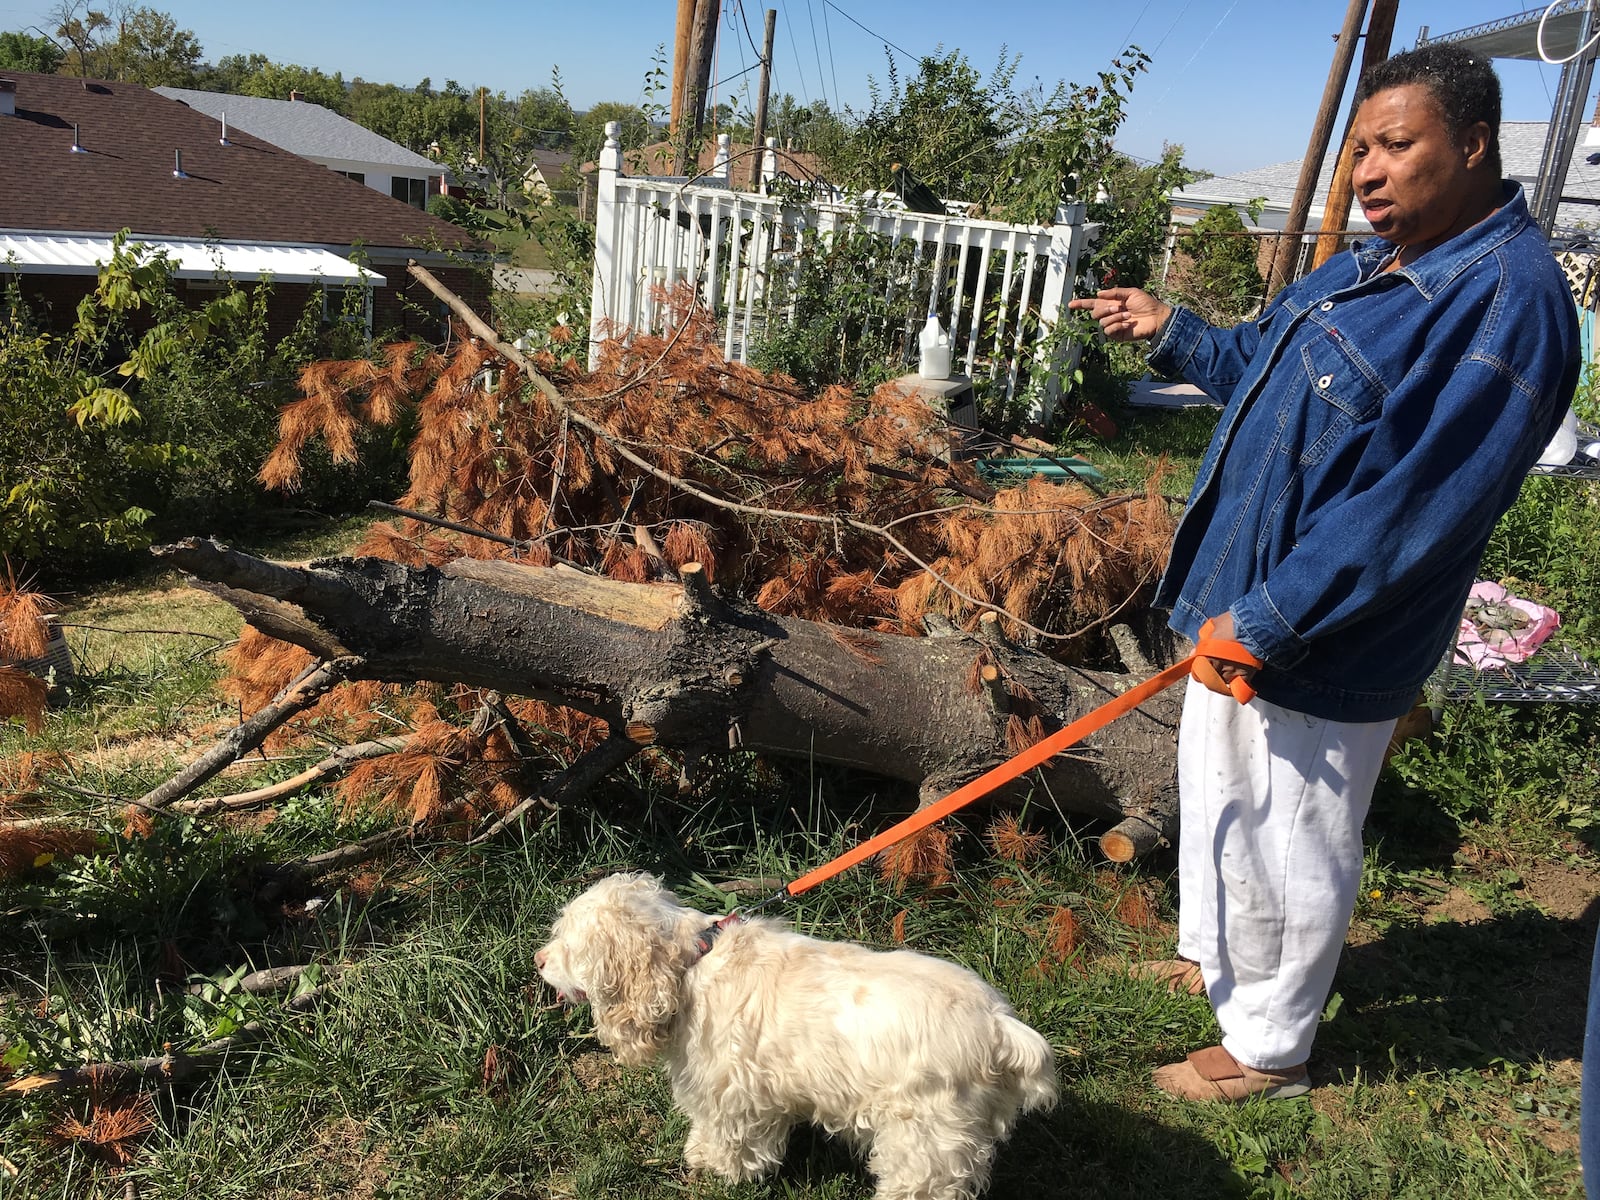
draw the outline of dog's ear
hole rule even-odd
[[[680,984],[685,966],[683,951],[673,942],[670,929],[623,905],[606,913],[590,931],[590,958],[587,971],[588,993],[599,1039],[623,1064],[638,1065],[654,1059],[667,1039],[670,1024],[677,1011]]]

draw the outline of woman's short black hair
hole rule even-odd
[[[1379,92],[1410,84],[1420,84],[1430,91],[1454,137],[1480,121],[1490,128],[1488,163],[1498,175],[1502,167],[1498,137],[1501,118],[1501,89],[1498,77],[1486,56],[1467,51],[1454,43],[1440,42],[1397,54],[1367,70],[1360,78],[1355,95],[1356,107]]]

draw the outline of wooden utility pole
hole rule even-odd
[[[677,12],[674,43],[674,55],[670,105],[669,136],[676,146],[680,131],[680,123],[687,86],[688,64],[697,0],[677,0]]]
[[[1353,144],[1349,138],[1355,111],[1352,104],[1340,153],[1325,206],[1313,262],[1313,267],[1319,267],[1340,250],[1347,227],[1350,207],[1353,197]],[[1388,57],[1399,0],[1373,0],[1373,7],[1368,22],[1359,77]]]
[[[483,166],[485,157],[485,131],[486,87],[480,86],[479,92],[480,124],[478,147],[478,164],[480,168]]]
[[[1339,36],[1335,54],[1297,184],[1284,232],[1279,241],[1267,284],[1267,297],[1274,295],[1290,279],[1323,161],[1326,155],[1336,114],[1346,83],[1367,6],[1367,0],[1350,0],[1344,24]]]
[[[720,12],[720,0],[696,0],[696,5],[683,110],[680,115],[680,134],[678,140],[678,172],[691,176],[697,173],[697,153],[703,124]]]
[[[765,15],[765,25],[757,106],[751,144],[752,151],[751,189],[759,192],[761,185],[761,176],[765,155],[765,139],[775,36],[776,9],[767,9]]]

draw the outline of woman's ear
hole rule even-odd
[[[1466,156],[1466,166],[1470,169],[1477,169],[1486,163],[1493,135],[1487,122],[1479,121],[1467,127],[1463,133],[1463,146]]]

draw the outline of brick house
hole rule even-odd
[[[211,116],[137,85],[56,75],[8,72],[0,81],[0,281],[14,274],[26,299],[46,306],[54,323],[70,324],[77,301],[93,289],[98,265],[110,258],[113,234],[127,228],[131,239],[165,251],[176,263],[179,292],[208,297],[223,280],[272,282],[271,325],[287,330],[310,300],[320,296],[331,317],[342,311],[349,288],[359,288],[372,330],[435,337],[443,330],[440,303],[406,273],[406,260],[415,258],[478,311],[488,311],[488,273],[473,268],[480,249],[468,232],[232,126],[226,130]]]

